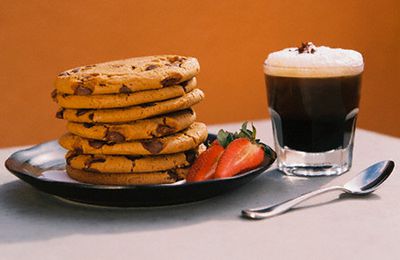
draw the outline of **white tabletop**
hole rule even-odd
[[[400,139],[358,129],[355,142],[354,165],[350,172],[336,178],[327,177],[311,178],[287,177],[274,170],[268,172],[238,190],[206,201],[172,207],[120,209],[93,207],[69,203],[38,191],[14,177],[3,166],[5,159],[19,148],[0,149],[0,259],[203,259],[400,259],[400,177],[397,168],[379,190],[367,197],[338,196],[338,193],[328,194],[302,205],[298,209],[270,219],[255,221],[240,218],[240,209],[260,206],[284,200],[325,185],[342,182],[374,162],[387,159],[400,163]],[[272,145],[270,121],[256,121],[256,125],[262,140]],[[215,132],[220,128],[238,130],[240,123],[210,126],[210,132]]]

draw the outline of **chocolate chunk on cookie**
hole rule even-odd
[[[64,112],[65,110],[66,109],[62,108],[57,111],[55,117],[56,115],[56,118],[60,119],[64,119]]]
[[[164,146],[163,142],[159,139],[155,138],[154,139],[146,140],[142,141],[141,143],[144,149],[145,149],[151,153],[152,154],[158,154],[163,150]]]
[[[125,85],[126,84],[122,84],[121,88],[119,89],[119,93],[128,94],[132,93],[132,90]],[[102,85],[105,86],[105,85],[106,84]],[[112,97],[114,97],[113,95]]]
[[[77,95],[88,95],[92,94],[93,90],[87,87],[80,85],[79,85],[74,88],[74,93],[72,94]]]
[[[125,141],[125,136],[122,134],[118,132],[114,131],[107,131],[105,136],[104,139],[111,142],[121,143]]]
[[[98,140],[88,140],[88,145],[93,148],[98,149],[99,149],[105,145],[106,143],[106,142]]]
[[[179,74],[174,74],[176,75],[168,76],[165,78],[160,82],[163,87],[171,86],[172,85],[176,84],[180,82],[182,78]]]

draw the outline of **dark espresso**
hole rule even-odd
[[[325,152],[334,149],[338,149],[347,148],[351,141],[352,137],[352,130],[355,126],[358,110],[358,106],[360,97],[361,73],[360,75],[339,77],[321,78],[304,78],[282,77],[266,75],[268,98],[270,111],[279,145],[283,147],[306,152]]]

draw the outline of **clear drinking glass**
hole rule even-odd
[[[307,43],[298,48],[290,48],[270,54],[264,64],[264,69],[270,113],[272,121],[275,146],[278,157],[278,166],[280,170],[290,175],[310,176],[339,175],[349,170],[351,166],[354,136],[360,96],[361,76],[364,66],[361,54],[355,51],[323,47],[316,47],[311,43]]]

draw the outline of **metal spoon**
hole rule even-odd
[[[304,194],[296,198],[285,201],[271,206],[260,208],[242,210],[242,216],[252,219],[262,219],[282,214],[298,204],[317,195],[328,192],[340,190],[355,195],[363,195],[368,194],[376,190],[388,177],[393,170],[395,165],[393,161],[388,160],[376,163],[361,172],[356,176],[342,186],[333,186],[321,189]]]

